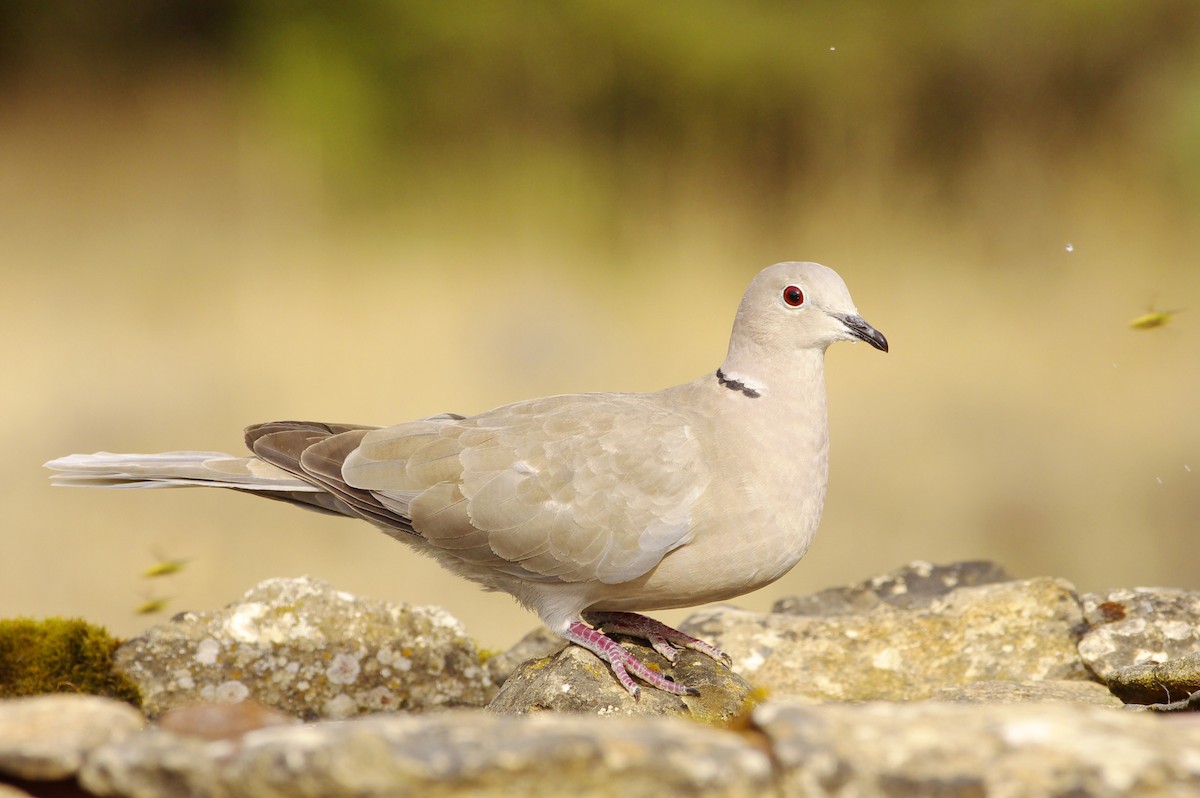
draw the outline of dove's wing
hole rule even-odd
[[[699,445],[683,418],[650,395],[595,394],[552,397],[507,406],[470,418],[443,417],[366,432],[340,468],[346,486],[365,493],[400,518],[429,545],[474,564],[531,577],[572,582],[595,580],[613,584],[633,580],[653,568],[666,553],[688,541],[694,526],[693,509],[708,480]]]

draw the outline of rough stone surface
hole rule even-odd
[[[546,715],[518,718],[466,710],[417,716],[381,715],[342,722],[266,729],[245,735],[239,742],[203,742],[155,730],[96,752],[81,774],[81,785],[98,794],[136,795],[140,798],[170,797],[319,795],[325,798],[483,795],[496,796],[602,796],[618,794],[625,798],[674,795],[755,796],[770,794],[774,778],[768,756],[740,735],[673,718],[599,719],[575,715]]]
[[[0,701],[0,775],[30,780],[55,780],[71,777],[77,772],[88,752],[106,743],[123,739],[142,728],[146,722],[144,717],[130,705],[115,700],[93,696],[70,694],[56,694]]]
[[[180,706],[168,710],[158,717],[157,722],[160,728],[182,735],[193,736],[211,740],[235,738],[254,730],[279,725],[293,725],[300,722],[297,718],[250,700],[233,704],[216,702],[202,702]]]
[[[484,663],[493,684],[501,687],[518,667],[529,661],[551,656],[563,650],[567,644],[566,640],[542,626],[528,633],[512,647],[506,651],[490,658]]]
[[[824,616],[799,616],[776,613],[762,614],[721,607],[696,613],[681,628],[719,647],[733,658],[735,671],[773,697],[802,696],[827,700],[912,700],[928,698],[941,687],[996,680],[1088,679],[1076,649],[1083,619],[1073,587],[1062,579],[1038,578],[956,589],[918,609],[904,610],[883,602],[860,614]]]
[[[681,651],[673,667],[648,645],[625,640],[624,645],[640,660],[682,683],[700,690],[697,696],[677,696],[643,686],[638,697],[631,696],[614,678],[608,665],[594,654],[577,646],[568,646],[554,656],[526,662],[507,680],[489,707],[493,712],[518,715],[549,711],[631,716],[638,715],[679,715],[709,723],[728,723],[746,712],[754,691],[748,682],[708,656],[689,650]]]
[[[1165,712],[1200,712],[1200,690],[1185,698],[1167,703],[1143,705],[1133,704],[1127,704],[1126,709],[1138,711]]]
[[[988,561],[968,561],[942,565],[921,561],[914,561],[893,571],[873,577],[856,585],[826,589],[810,595],[786,597],[775,602],[771,612],[807,616],[834,616],[860,614],[885,604],[902,609],[917,609],[929,606],[935,601],[958,588],[1013,581],[1000,564]]]
[[[1133,588],[1086,594],[1081,599],[1089,628],[1080,641],[1079,652],[1087,666],[1102,679],[1108,680],[1116,669],[1136,665],[1165,663],[1170,660],[1200,653],[1200,592],[1155,588]]]
[[[1192,716],[1168,716],[1053,704],[986,706],[925,702],[910,704],[827,705],[813,706],[767,703],[754,710],[753,719],[766,736],[780,771],[781,794],[799,796],[1019,796],[1030,798],[1045,796],[1195,796],[1200,789],[1200,724],[1188,723]]]
[[[235,703],[248,698],[303,718],[344,718],[363,713],[394,710],[416,711],[465,705],[483,706],[495,692],[461,623],[440,608],[396,604],[361,598],[336,590],[323,581],[306,578],[268,580],[254,587],[237,602],[215,612],[182,613],[163,625],[155,626],[118,649],[113,661],[141,689],[143,708],[152,718],[173,707],[201,700]]]
[[[1112,693],[1127,703],[1145,704],[1176,703],[1200,692],[1200,654],[1193,654],[1161,663],[1148,663],[1118,668],[1109,672],[1108,686]]]
[[[981,681],[959,686],[939,688],[932,696],[932,700],[966,703],[1006,704],[1040,702],[1058,702],[1116,708],[1124,705],[1105,685],[1090,681],[1058,680],[1036,681]]]
[[[146,729],[137,711],[111,700],[64,695],[0,702],[0,781],[35,794],[75,794],[74,772],[91,793],[136,796],[328,796],[579,795],[958,796],[1188,796],[1200,794],[1200,652],[1108,670],[1109,682],[1125,698],[1164,702],[1124,706],[1088,675],[1076,650],[1085,617],[1069,585],[1053,579],[978,583],[997,571],[970,563],[939,570],[915,564],[811,603],[809,615],[747,613],[727,608],[701,614],[687,628],[726,649],[758,688],[752,691],[717,662],[693,652],[682,652],[672,677],[700,688],[700,697],[681,699],[645,688],[636,702],[617,685],[607,666],[589,653],[545,635],[529,635],[490,670],[468,658],[466,667],[501,675],[516,667],[490,710],[381,714],[367,718],[299,724],[251,702],[180,707],[157,716],[161,726]],[[384,648],[408,658],[417,674],[457,674],[455,661],[470,644],[446,646],[441,664],[420,659],[409,636],[433,636],[440,611],[386,611],[313,583],[299,579],[208,618],[184,616],[156,632],[157,645],[144,650],[164,660],[163,672],[193,679],[195,696],[208,683],[181,666],[221,668],[221,679],[294,694],[291,715],[319,716],[331,693],[295,685],[307,663],[323,663],[326,680],[352,694]],[[1090,632],[1135,658],[1187,638],[1193,593],[1117,590],[1086,602]],[[373,608],[381,631],[360,631],[352,616]],[[930,698],[935,700],[838,705],[828,699]],[[624,639],[639,658],[672,672],[647,646]],[[169,631],[189,623],[201,630],[191,637]],[[448,639],[466,638],[452,620]],[[663,716],[675,712],[716,725]],[[1132,619],[1143,623],[1106,629]]]

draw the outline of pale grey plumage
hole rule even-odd
[[[154,455],[74,455],[50,462],[57,484],[112,487],[217,486],[268,495],[315,509],[365,518],[481,585],[511,593],[555,630],[613,660],[622,656],[603,640],[580,639],[582,613],[664,609],[731,598],[770,583],[788,571],[806,552],[822,513],[827,473],[827,435],[823,365],[824,349],[838,340],[865,340],[886,352],[887,340],[860,318],[842,280],[831,269],[812,263],[781,263],[764,270],[751,283],[738,310],[727,355],[719,371],[656,393],[565,395],[519,402],[469,417],[448,414],[385,428],[276,421],[246,430],[253,457],[183,452]],[[636,663],[622,662],[661,688]],[[632,684],[616,661],[613,668],[628,688]]]

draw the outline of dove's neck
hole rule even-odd
[[[748,398],[771,398],[771,405],[781,400],[788,403],[806,405],[816,401],[823,412],[825,404],[823,367],[824,363],[824,348],[804,349],[787,353],[787,357],[772,356],[753,344],[731,345],[726,358],[716,373],[720,384],[729,389],[739,391]]]
[[[803,525],[815,528],[824,494],[827,471],[828,434],[823,348],[791,350],[782,356],[740,359],[743,350],[733,350],[710,384],[716,386],[717,400],[726,418],[732,422],[726,427],[724,444],[741,453],[747,467],[761,469],[760,484],[778,489],[779,506],[792,506],[797,495],[815,498],[815,506]],[[741,390],[734,391],[731,378],[741,382]]]

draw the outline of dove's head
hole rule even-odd
[[[885,352],[889,350],[886,338],[860,316],[845,284],[836,272],[820,264],[808,262],[783,262],[766,268],[753,279],[743,298],[736,317],[725,370],[752,370],[754,361],[786,359],[797,350],[822,351],[837,341],[864,341]]]

